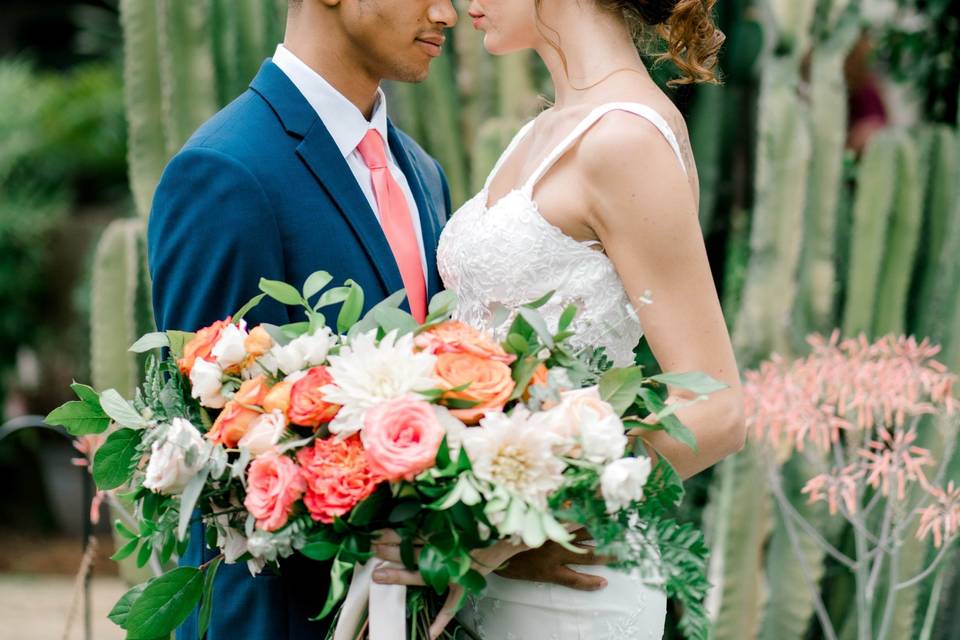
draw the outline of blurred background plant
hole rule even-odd
[[[728,40],[720,58],[723,85],[671,88],[670,95],[686,117],[701,178],[701,221],[714,274],[743,370],[755,369],[777,352],[788,363],[809,354],[808,334],[878,337],[892,333],[918,336],[943,346],[937,358],[952,371],[960,371],[960,144],[957,131],[957,97],[960,90],[958,11],[952,0],[720,0],[715,11]],[[151,322],[142,238],[152,193],[164,164],[198,125],[242,91],[281,36],[285,0],[106,0],[31,2],[17,2],[0,31],[0,104],[9,121],[0,123],[0,208],[21,213],[3,217],[4,266],[9,255],[33,256],[0,273],[0,289],[24,306],[0,324],[10,354],[0,348],[0,366],[16,372],[7,388],[7,415],[43,413],[60,402],[70,377],[127,391],[137,364],[124,349]],[[856,576],[804,530],[791,532],[789,514],[796,512],[837,552],[856,558],[856,528],[799,493],[814,471],[806,457],[781,450],[774,461],[762,442],[751,442],[743,452],[690,481],[683,516],[706,527],[712,544],[714,638],[784,640],[830,638],[815,609],[821,606],[843,640],[862,638],[888,615],[882,593],[870,607],[871,630],[855,615]],[[473,194],[515,131],[550,101],[548,75],[531,53],[490,58],[467,20],[461,20],[426,83],[387,85],[391,116],[443,163],[456,205]],[[942,552],[940,568],[897,594],[888,638],[958,639],[960,630],[948,604],[960,600],[956,545],[906,537],[896,563],[899,576],[917,575]],[[915,445],[941,456],[948,478],[960,478],[960,457],[945,438],[955,427],[927,417],[917,424]],[[14,446],[2,444],[0,460],[18,478],[32,477]],[[640,344],[638,361],[656,366],[647,346]],[[651,60],[659,43],[644,37],[643,48]],[[673,70],[662,65],[653,72],[663,85]],[[876,580],[888,584],[889,557]]]

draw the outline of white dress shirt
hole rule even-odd
[[[282,44],[278,44],[272,60],[297,88],[317,113],[332,137],[356,179],[379,222],[380,216],[373,188],[371,174],[357,148],[369,129],[375,129],[380,133],[386,147],[388,168],[401,189],[407,201],[419,247],[424,275],[428,274],[420,219],[417,205],[406,177],[398,165],[389,145],[385,94],[378,88],[378,95],[371,120],[367,120],[358,108],[317,73]]]

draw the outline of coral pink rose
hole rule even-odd
[[[509,364],[515,360],[516,356],[509,354],[495,341],[488,335],[460,321],[450,320],[434,326],[429,329],[418,334],[415,339],[415,346],[420,349],[434,354],[449,353],[467,353]]]
[[[225,445],[230,448],[235,448],[240,440],[247,432],[255,420],[263,414],[258,411],[247,408],[235,400],[230,400],[224,407],[206,436],[212,443]]]
[[[297,458],[307,485],[304,503],[314,520],[329,524],[337,517],[345,515],[357,504],[372,494],[383,478],[372,471],[365,451],[358,437],[354,436],[339,442],[332,438],[315,440],[313,447],[305,447],[297,452]]]
[[[210,326],[200,329],[192,339],[184,345],[183,357],[178,360],[178,367],[185,376],[189,376],[194,364],[197,359],[212,360],[211,351],[219,339],[224,328],[230,324],[232,320],[229,316],[227,319],[215,322]]]
[[[291,422],[302,426],[317,427],[332,420],[340,410],[340,405],[326,402],[325,397],[321,390],[325,386],[334,382],[326,367],[312,367],[304,377],[295,382],[291,390],[288,416]]]
[[[381,403],[368,410],[365,415],[362,437],[372,469],[389,480],[407,479],[412,480],[414,476],[433,465],[442,440],[446,432],[439,420],[432,405],[422,400],[406,398]]]
[[[515,389],[515,385],[510,367],[505,363],[469,353],[443,353],[438,356],[435,368],[435,375],[438,379],[440,388],[452,389],[469,384],[467,388],[461,391],[444,393],[443,399],[458,399],[478,403],[473,407],[466,409],[451,409],[450,413],[467,424],[477,424],[487,411],[501,411]]]
[[[243,505],[256,519],[256,524],[259,529],[272,532],[279,529],[285,525],[296,501],[300,498],[306,489],[306,482],[297,464],[290,458],[276,454],[266,454],[257,458],[251,463],[247,473],[247,493]]]

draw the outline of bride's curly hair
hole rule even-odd
[[[652,30],[666,43],[667,49],[657,54],[658,62],[671,61],[680,72],[680,76],[667,83],[673,85],[700,83],[719,83],[716,72],[718,54],[726,35],[715,25],[713,12],[716,0],[594,0],[598,6],[604,9],[621,12],[634,32],[635,39],[639,41]],[[538,11],[542,0],[536,0]]]

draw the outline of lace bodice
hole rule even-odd
[[[501,156],[482,191],[466,203],[451,217],[441,236],[437,254],[439,272],[447,289],[455,292],[460,299],[455,318],[477,327],[503,332],[510,324],[493,327],[494,310],[499,303],[511,310],[540,298],[549,291],[555,291],[553,298],[540,309],[551,330],[555,330],[562,311],[571,303],[577,305],[579,312],[572,326],[575,336],[571,341],[574,347],[604,347],[608,358],[618,367],[633,363],[633,351],[643,333],[635,309],[642,301],[631,301],[612,262],[603,252],[592,247],[597,242],[581,242],[566,234],[542,216],[532,195],[535,185],[574,142],[605,114],[615,110],[626,111],[647,119],[663,133],[686,171],[676,137],[662,116],[646,105],[631,103],[612,103],[596,108],[576,127],[544,161],[523,186],[510,192],[488,207],[489,185],[501,166],[532,127],[533,121],[523,127]]]

